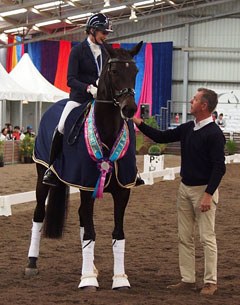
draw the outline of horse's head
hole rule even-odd
[[[141,42],[130,50],[120,49],[114,49],[105,43],[105,47],[109,55],[109,58],[105,65],[103,70],[99,81],[98,92],[97,100],[101,100],[110,101],[116,106],[120,106],[120,112],[123,119],[127,119],[132,118],[137,110],[137,107],[135,103],[135,83],[136,77],[138,70],[134,61],[133,58],[139,51],[141,47],[143,42]]]

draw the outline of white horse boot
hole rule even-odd
[[[97,279],[97,274],[94,270],[94,251],[95,241],[91,240],[83,240],[82,245],[82,274],[80,283],[78,287],[79,288],[89,287],[93,287],[98,288],[99,286]]]
[[[113,280],[112,289],[129,288],[130,288],[130,283],[129,283],[127,275],[125,273],[124,261],[125,245],[125,239],[121,240],[113,240],[112,243],[114,259],[114,273]]]
[[[36,267],[36,261],[39,255],[39,254],[41,235],[43,224],[42,222],[34,222],[33,220],[32,225],[32,231],[30,245],[28,255],[30,262],[27,268],[25,268],[25,275],[29,276],[33,276],[38,274],[38,270]],[[31,265],[31,260],[33,260],[32,264]]]
[[[84,233],[85,232],[84,227],[81,227],[80,225],[80,237],[81,247],[83,245],[83,241]],[[94,263],[93,268],[93,272],[96,273],[97,277],[99,273],[98,274],[98,270],[95,265]]]

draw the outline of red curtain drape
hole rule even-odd
[[[67,41],[60,41],[58,59],[57,69],[56,73],[54,85],[58,88],[66,92],[70,92],[70,88],[67,85],[67,78],[68,60],[71,49],[71,42]]]

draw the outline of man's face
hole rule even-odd
[[[191,106],[190,113],[194,115],[195,116],[200,113],[206,108],[207,102],[202,98],[203,92],[197,92],[194,97],[190,100]]]

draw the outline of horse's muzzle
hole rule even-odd
[[[137,104],[136,106],[135,102],[133,98],[133,102],[129,103],[123,103],[126,104],[122,106],[121,109],[121,115],[123,119],[129,119],[133,118],[133,117],[137,110]]]

